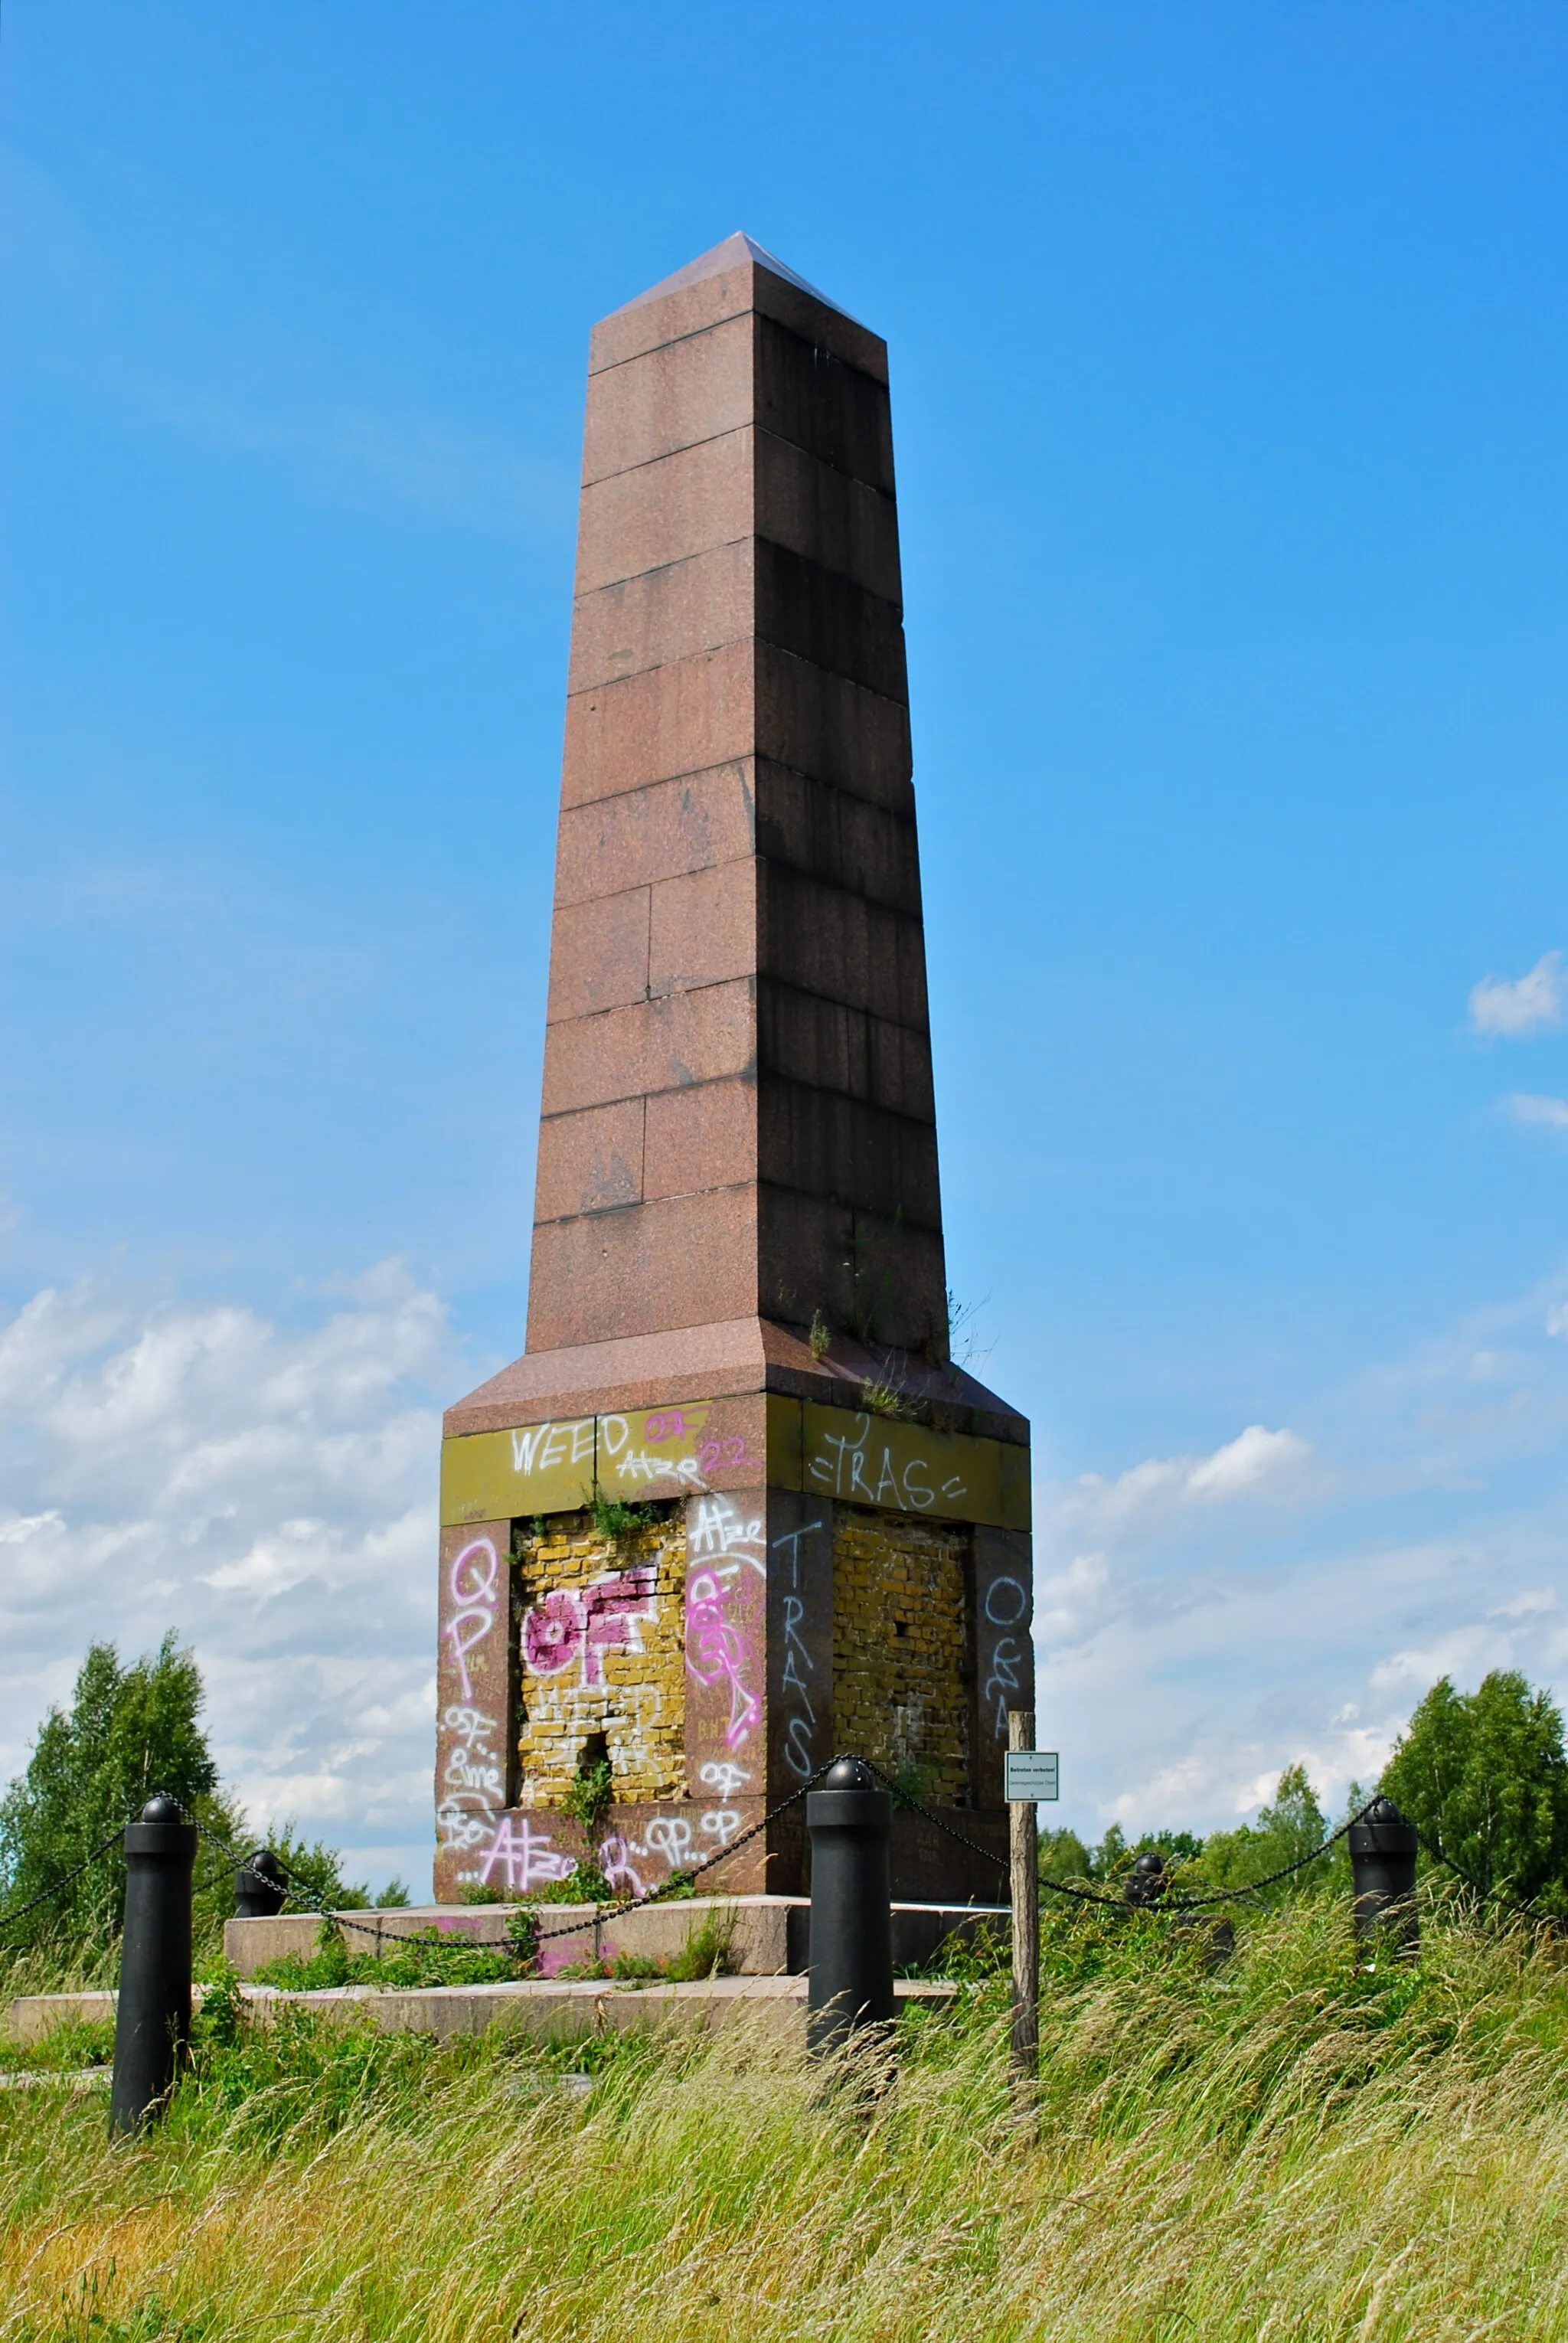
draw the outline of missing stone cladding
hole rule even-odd
[[[686,1556],[685,1506],[678,1502],[638,1509],[646,1516],[634,1526],[607,1534],[588,1511],[516,1523],[512,1531],[520,1643],[520,1689],[517,1745],[523,1807],[558,1807],[575,1779],[602,1755],[610,1761],[613,1798],[622,1804],[685,1796],[683,1617]]]
[[[916,1795],[955,1804],[970,1803],[969,1687],[972,1666],[968,1648],[965,1593],[970,1537],[967,1528],[836,1503],[833,1525],[833,1619],[835,1738],[838,1748],[865,1755],[902,1778]]]

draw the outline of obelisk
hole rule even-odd
[[[632,1893],[728,1847],[838,1750],[864,1754],[1004,1852],[1000,1773],[1008,1707],[1032,1705],[1028,1424],[950,1361],[885,344],[746,237],[737,235],[600,323],[591,339],[526,1355],[447,1413],[443,1463],[437,1893],[529,1892],[588,1858]],[[901,1819],[894,1864],[905,1892],[991,1894],[996,1877],[930,1825]],[[799,1885],[799,1805],[704,1875],[734,1890]]]

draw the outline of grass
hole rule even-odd
[[[0,2343],[126,2343],[231,2337],[437,2343],[789,2343],[817,2336],[889,2343],[940,2338],[1568,2338],[1568,1966],[1558,1945],[1483,1932],[1452,1906],[1428,1915],[1422,1964],[1355,1971],[1337,1902],[1243,1920],[1236,1958],[1218,1971],[1156,1921],[1047,1925],[1038,2126],[1009,2099],[1003,1987],[980,1957],[959,2014],[902,2019],[895,2070],[869,2054],[828,2077],[758,2026],[699,2038],[608,2036],[555,2048],[498,2033],[448,2047],[297,2020],[252,2033],[230,1996],[209,1996],[190,2074],[162,2128],[141,2145],[108,2147],[101,2096],[15,2090],[0,2099]],[[560,2087],[570,2069],[593,2076],[589,2091]]]

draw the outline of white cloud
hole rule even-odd
[[[1548,1095],[1512,1093],[1503,1100],[1504,1107],[1519,1122],[1568,1131],[1568,1101]]]
[[[1568,1577],[1560,1533],[1568,1480],[1568,1305],[1561,1269],[1531,1288],[1426,1334],[1402,1356],[1362,1369],[1312,1397],[1313,1441],[1256,1425],[1206,1456],[1155,1457],[1114,1476],[1090,1475],[1040,1490],[1037,1534],[1037,1711],[1042,1740],[1062,1751],[1063,1819],[1095,1835],[1107,1825],[1218,1827],[1257,1809],[1289,1763],[1302,1762],[1328,1807],[1339,1808],[1351,1781],[1372,1781],[1415,1704],[1444,1672],[1469,1689],[1492,1667],[1514,1667],[1562,1694],[1568,1683]]]
[[[1131,1531],[1145,1537],[1188,1509],[1227,1505],[1237,1501],[1299,1493],[1313,1453],[1310,1443],[1286,1428],[1273,1432],[1255,1423],[1207,1456],[1182,1455],[1145,1461],[1111,1480],[1091,1473],[1051,1493],[1051,1508],[1059,1523],[1089,1525],[1101,1535],[1111,1536]]]
[[[1567,998],[1561,970],[1562,952],[1550,950],[1523,976],[1512,981],[1489,975],[1474,985],[1468,1001],[1472,1031],[1488,1038],[1517,1038],[1562,1024]]]
[[[286,1327],[236,1305],[199,1306],[118,1292],[98,1282],[36,1293],[0,1332],[0,1779],[17,1772],[48,1702],[64,1699],[90,1638],[113,1638],[126,1656],[149,1648],[171,1624],[196,1650],[209,1692],[208,1721],[219,1763],[260,1822],[288,1814],[314,1830],[395,1836],[402,1846],[427,1845],[438,1400],[464,1380],[439,1302],[394,1262],[339,1287],[303,1326]]]

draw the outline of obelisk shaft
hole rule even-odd
[[[528,1327],[530,1353],[757,1317],[804,1327],[815,1321],[930,1357],[945,1354],[945,1289],[885,348],[876,337],[754,258],[736,238],[711,273],[633,304],[596,330],[589,380]]]

